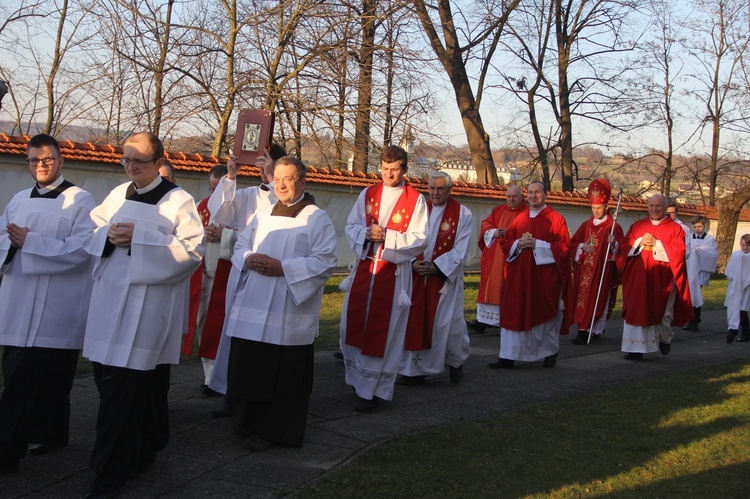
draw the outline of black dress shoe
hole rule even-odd
[[[643,360],[643,353],[627,353],[624,357],[625,360]]]
[[[200,389],[203,395],[210,397],[216,397],[224,395],[212,389],[207,385],[205,384],[200,385]]]
[[[744,342],[749,342],[750,340],[750,334],[747,333],[743,331],[743,332],[740,333],[739,337],[736,338],[736,341],[741,343]]]
[[[738,333],[738,329],[729,329],[726,336],[726,343],[731,344],[734,340]]]
[[[67,447],[69,443],[66,442],[62,443],[48,443],[44,444],[32,443],[28,445],[27,452],[30,455],[39,455],[43,454],[59,449]]]
[[[487,364],[487,367],[494,369],[508,369],[513,368],[514,364],[514,360],[501,358],[499,358],[493,362]]]
[[[334,357],[340,360],[344,360],[344,356],[342,351],[337,351],[333,353],[333,355]]]
[[[379,397],[374,397],[370,400],[360,397],[359,397],[354,409],[358,412],[368,412],[373,410],[378,407]]]
[[[659,345],[659,349],[662,355],[666,355],[670,352],[671,348],[671,344],[669,343],[660,342]]]
[[[588,331],[580,330],[579,329],[575,337],[571,338],[571,343],[574,344],[578,345],[587,344],[588,342],[588,335],[589,337]]]
[[[90,486],[87,492],[84,496],[84,499],[103,499],[113,497],[124,487],[124,483],[116,484],[105,484],[97,479],[95,479]]]
[[[555,367],[558,354],[557,353],[546,357],[543,363],[543,367],[546,368],[550,368]]]
[[[9,458],[0,458],[0,473],[13,473],[18,472],[19,468],[19,464],[20,458]]]
[[[694,323],[693,321],[690,321],[683,327],[682,328],[683,331],[691,331]]]
[[[219,418],[228,417],[231,415],[229,401],[226,397],[224,400],[218,407],[211,411],[213,418]]]
[[[481,334],[484,333],[488,325],[487,325],[476,320],[472,321],[468,321],[466,322],[468,329],[469,329],[476,332]]]
[[[462,381],[464,377],[464,371],[462,365],[458,367],[449,366],[449,374],[450,382],[454,384],[458,384]]]
[[[270,449],[274,444],[256,434],[244,439],[242,443],[244,448],[253,452],[264,452]]]

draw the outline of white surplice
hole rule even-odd
[[[171,189],[155,206],[125,199],[129,182],[115,188],[91,214],[97,228],[87,239],[84,247],[97,258],[93,276],[95,280],[88,320],[83,355],[93,361],[106,365],[139,370],[150,370],[161,364],[178,364],[182,337],[187,328],[188,300],[188,280],[201,261],[203,250],[201,242],[205,233],[192,196],[180,188]],[[127,248],[116,247],[109,257],[101,257],[107,238],[107,233],[112,223],[134,223],[131,246]]]
[[[411,296],[412,280],[411,261],[426,249],[429,220],[426,204],[423,197],[419,197],[408,229],[403,233],[393,230],[387,231],[383,244],[382,259],[397,264],[397,275],[390,316],[379,319],[388,321],[389,328],[383,357],[363,355],[360,348],[345,344],[348,304],[351,292],[346,293],[343,305],[340,330],[340,342],[345,361],[345,382],[354,387],[358,396],[370,400],[375,396],[385,400],[391,400],[395,381],[404,347],[404,341],[409,309],[398,304],[403,291],[407,296]],[[366,188],[360,194],[348,217],[345,231],[348,243],[358,259],[366,258],[370,242],[366,240]],[[378,225],[386,227],[395,205],[402,193],[403,187],[383,187],[380,205]],[[359,313],[367,314],[369,310],[363,310]],[[369,308],[369,295],[367,302]]]
[[[267,185],[268,191],[257,186],[236,190],[237,180],[229,180],[224,175],[209,199],[208,208],[215,222],[240,232],[248,226],[253,217],[259,210],[268,206],[273,206],[277,200],[272,182]],[[226,334],[226,320],[223,328],[213,368],[210,374],[208,385],[211,389],[222,394],[226,393],[229,354],[231,340]],[[237,268],[233,265],[228,278],[225,305],[226,317],[229,317],[240,274]]]
[[[432,255],[446,205],[433,207],[429,217],[429,228],[428,245],[423,258],[431,261],[447,278],[440,292],[440,296],[435,315],[431,349],[419,351],[404,350],[399,373],[406,376],[432,375],[442,373],[445,365],[458,368],[470,355],[470,342],[464,317],[464,267],[471,239],[472,228],[471,223],[472,215],[469,209],[461,204],[458,224],[455,236],[453,248],[433,260]]]
[[[687,238],[689,242],[687,250],[689,253],[687,260],[687,270],[692,303],[693,307],[701,307],[704,303],[701,286],[708,286],[711,274],[715,272],[718,259],[718,250],[715,238],[710,234],[705,234],[704,239],[698,239],[695,232]]]
[[[82,347],[92,283],[91,276],[92,258],[82,247],[84,239],[93,227],[89,214],[95,205],[94,197],[77,186],[67,187],[56,199],[30,198],[32,188],[17,193],[6,207],[0,219],[0,264],[6,261],[11,245],[6,226],[10,223],[30,228],[23,246],[17,250],[12,260],[0,268],[3,279],[0,289],[0,344],[21,347],[40,347],[64,349],[78,349]]]
[[[233,266],[240,274],[240,280],[225,328],[227,336],[279,345],[311,345],[318,334],[320,312],[324,286],[336,265],[336,240],[335,229],[328,215],[315,205],[308,205],[295,217],[271,216],[273,207],[267,207],[258,211],[248,227],[239,234],[232,260]],[[268,276],[249,270],[245,265],[246,258],[255,253],[262,253],[281,260],[284,276]]]
[[[725,274],[729,280],[724,304],[727,308],[727,320],[729,329],[740,330],[740,311],[750,311],[750,253],[745,253],[740,250],[733,253],[725,270]]]

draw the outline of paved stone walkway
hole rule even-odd
[[[128,484],[118,497],[129,498],[171,497],[177,498],[246,497],[274,498],[292,494],[374,445],[399,436],[466,419],[481,418],[494,411],[503,410],[675,371],[722,363],[750,357],[750,343],[726,345],[726,310],[704,311],[700,332],[677,332],[670,355],[649,354],[643,362],[623,361],[620,345],[622,320],[608,322],[604,338],[594,345],[576,346],[563,336],[557,368],[543,370],[541,363],[519,364],[512,370],[491,370],[485,366],[497,356],[500,341],[497,331],[472,335],[472,355],[465,365],[466,377],[460,385],[451,385],[446,374],[431,378],[422,386],[396,386],[394,401],[382,403],[373,413],[362,414],[354,412],[355,394],[343,381],[344,370],[342,362],[334,358],[331,351],[316,352],[315,383],[309,411],[306,443],[302,449],[274,448],[265,453],[253,454],[243,448],[239,438],[232,435],[229,419],[211,419],[210,411],[220,400],[202,396],[199,390],[202,374],[200,362],[192,362],[173,367],[170,396],[171,440],[150,469]],[[20,473],[0,476],[0,498],[23,497],[55,498],[82,497],[95,475],[88,468],[88,459],[94,440],[98,397],[91,375],[75,380],[72,397],[71,443],[68,448],[42,456],[30,456],[22,460]]]

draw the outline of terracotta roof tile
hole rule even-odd
[[[91,143],[78,143],[67,140],[60,142],[62,154],[69,159],[84,162],[91,162],[103,164],[119,164],[123,148],[110,145],[98,145]],[[307,176],[308,182],[364,188],[380,181],[380,176],[373,173],[352,172],[324,167],[309,166]],[[225,159],[181,152],[166,152],[165,156],[171,161],[177,171],[208,172],[216,165],[225,163]],[[468,183],[454,179],[452,194],[459,196],[503,200],[508,187],[479,183]],[[585,193],[552,191],[548,195],[548,203],[552,205],[561,205],[589,207],[589,199]],[[0,132],[0,153],[24,155],[30,136],[10,136]],[[719,214],[715,208],[685,204],[680,207],[680,215],[689,216],[701,214],[715,220]],[[646,211],[646,201],[639,198],[625,195],[620,208],[625,211]],[[407,177],[408,182],[423,193],[427,191],[427,179]],[[259,177],[258,167],[245,167],[240,175],[252,177]],[[746,222],[750,221],[750,210],[743,210],[740,215],[740,221]],[[616,199],[610,199],[610,206],[615,207],[617,203]]]

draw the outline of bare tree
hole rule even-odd
[[[738,74],[748,46],[747,28],[748,24],[747,3],[739,0],[696,0],[697,14],[688,19],[687,26],[695,35],[687,48],[698,62],[699,67],[692,76],[696,84],[692,93],[699,101],[705,109],[705,115],[699,127],[709,129],[711,138],[709,171],[708,176],[709,194],[708,205],[714,206],[722,156],[721,134],[723,129],[732,123],[742,119],[740,111],[733,104],[740,101],[732,99],[737,93],[746,91],[738,85]]]
[[[573,153],[573,116],[581,116],[605,126],[624,128],[612,120],[616,114],[622,113],[623,109],[616,104],[624,89],[618,87],[618,70],[612,75],[605,76],[596,61],[606,54],[616,54],[633,49],[633,42],[623,38],[624,29],[628,15],[636,8],[636,2],[628,0],[555,0],[555,33],[557,52],[557,87],[558,111],[557,118],[560,128],[559,146],[563,180],[562,191],[574,191],[573,172],[574,168]],[[584,66],[584,70],[579,69],[576,77],[573,68],[577,66]]]
[[[467,19],[467,13],[458,8],[455,16],[450,0],[439,0],[434,4],[428,4],[423,0],[414,0],[415,9],[428,39],[434,51],[444,68],[452,85],[479,182],[494,184],[498,184],[497,173],[493,162],[489,136],[485,130],[480,113],[480,109],[487,73],[509,15],[518,7],[520,0],[511,0],[500,2],[487,2],[477,7],[476,17],[464,27],[456,26],[456,19]],[[467,63],[473,57],[475,48],[483,52],[478,63],[479,67],[475,93],[471,85]],[[433,15],[437,15],[437,20],[433,20]]]
[[[542,1],[537,4],[517,9],[517,16],[508,23],[507,29],[513,38],[512,42],[504,44],[509,51],[515,54],[527,66],[531,69],[531,79],[526,76],[516,76],[501,69],[500,73],[505,83],[505,88],[523,102],[527,108],[528,120],[536,152],[531,164],[538,163],[541,170],[541,180],[547,189],[551,189],[551,180],[549,162],[549,153],[557,144],[557,140],[549,136],[545,137],[541,131],[537,107],[538,101],[544,101],[550,109],[556,110],[555,87],[546,74],[547,56],[550,49],[549,45],[554,23],[555,1]]]

